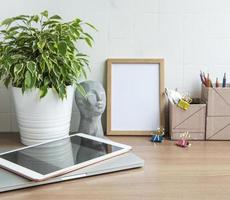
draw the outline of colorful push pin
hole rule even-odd
[[[158,128],[156,132],[152,135],[151,140],[153,142],[161,143],[163,140],[164,132],[164,128]]]
[[[191,142],[190,144],[188,140],[190,137],[190,136],[188,132],[186,132],[182,134],[181,133],[180,138],[176,143],[177,146],[184,148],[191,146]]]

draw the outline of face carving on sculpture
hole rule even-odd
[[[106,104],[106,95],[104,89],[100,83],[92,81],[81,82],[80,84],[84,89],[86,93],[86,95],[85,97],[83,96],[78,92],[75,93],[75,98],[77,106],[81,113],[84,117],[90,117],[99,116],[104,112]]]

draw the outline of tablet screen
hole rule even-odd
[[[76,135],[69,138],[64,139],[51,142],[32,147],[1,155],[0,157],[9,161],[27,168],[44,175],[78,164],[108,154],[122,149],[123,148],[104,143],[93,140]]]

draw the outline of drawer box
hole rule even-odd
[[[222,117],[220,116],[216,116],[218,117],[207,117],[206,124],[206,140],[230,140],[230,116],[226,116]]]
[[[202,89],[201,96],[202,101],[206,103],[207,105],[207,116],[230,116],[230,87],[226,87],[224,88],[220,87],[216,88],[204,87],[206,86],[202,85]]]
[[[206,108],[206,104],[191,104],[188,110],[183,110],[170,102],[169,105],[169,126],[171,139],[175,140],[180,138],[180,134],[184,132],[188,131],[191,137],[190,139],[195,140],[204,140],[205,138],[205,126]]]

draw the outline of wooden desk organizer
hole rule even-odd
[[[193,140],[204,140],[205,138],[205,128],[206,108],[206,104],[200,104],[200,99],[196,99],[197,103],[195,104],[191,104],[188,110],[183,110],[170,102],[169,105],[169,126],[171,139],[174,140],[180,139],[181,132],[182,133],[188,131],[190,135],[190,139]]]
[[[206,140],[230,140],[230,87],[226,87],[224,88],[220,87],[216,88],[204,87],[206,86],[202,85],[201,100],[207,104],[207,108],[206,129]]]

